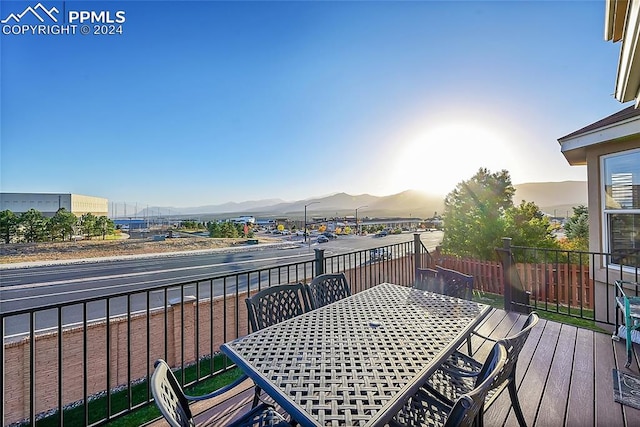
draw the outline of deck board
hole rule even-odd
[[[613,342],[609,335],[601,334],[594,334],[595,360],[594,368],[595,388],[595,426],[605,425],[618,426],[623,425],[623,414],[622,405],[616,404],[613,400],[613,385],[612,370],[615,366],[615,359],[613,349]]]
[[[538,411],[537,424],[542,425],[555,425],[565,420],[566,406],[556,404],[557,396],[568,396],[570,387],[572,365],[573,365],[577,328],[566,325],[562,325],[552,361],[551,367],[540,405],[540,410]]]
[[[634,345],[634,357],[630,369],[624,367],[626,357],[624,340],[615,343],[609,335],[541,319],[537,326],[533,329],[520,355],[516,373],[516,381],[520,401],[528,427],[568,426],[572,427],[593,426],[614,426],[631,427],[640,425],[640,411],[614,402],[612,369],[616,368],[636,374],[640,372],[638,361],[640,345]],[[242,391],[235,392],[213,402],[198,402],[197,406],[193,406],[194,412],[200,414],[196,419],[209,425],[221,426],[226,424],[229,414],[248,410],[253,395],[251,383],[247,382]],[[494,338],[501,338],[520,329],[527,316],[495,309],[479,327],[479,332]],[[508,393],[505,389],[485,412],[485,427],[518,426]],[[480,360],[485,358],[493,344],[473,336],[473,355]],[[165,422],[157,421],[148,425],[155,427],[167,426]],[[460,348],[466,351],[466,343]]]
[[[587,380],[593,378],[594,366],[594,354],[593,350],[594,346],[593,332],[585,329],[578,329],[575,343],[573,364],[571,372],[571,384],[569,392],[565,425],[568,427],[579,427],[594,426],[594,386],[593,381]]]
[[[525,374],[518,392],[520,402],[523,413],[526,420],[535,420],[537,417],[545,386],[546,386],[549,374],[549,369],[552,365],[556,347],[560,332],[561,325],[554,322],[544,322],[544,330],[536,347],[528,369]],[[510,410],[506,425],[518,425],[514,412]],[[534,369],[539,366],[545,366],[547,369]]]

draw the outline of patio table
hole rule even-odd
[[[220,349],[247,374],[302,426],[380,426],[387,423],[445,359],[461,344],[471,331],[490,312],[490,306],[389,283],[383,283],[368,290],[222,345]]]

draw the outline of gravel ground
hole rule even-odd
[[[0,264],[20,263],[24,262],[66,260],[118,256],[188,251],[223,248],[244,245],[245,239],[216,239],[204,237],[182,237],[156,241],[151,239],[97,240],[70,242],[38,243],[6,244],[0,244]],[[279,242],[279,239],[259,238],[260,243],[270,243]]]

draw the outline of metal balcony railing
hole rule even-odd
[[[163,358],[173,367],[179,368],[177,376],[184,387],[225,373],[234,367],[218,352],[221,344],[247,334],[249,330],[244,299],[262,288],[284,283],[310,282],[317,274],[344,272],[354,294],[383,282],[412,285],[414,276],[417,238],[412,241],[382,247],[392,256],[383,259],[373,258],[370,249],[325,257],[323,250],[315,250],[315,259],[168,285],[21,310],[0,313],[4,342],[0,349],[2,368],[0,379],[3,395],[0,414],[0,426],[21,423],[27,425],[41,424],[43,418],[52,425],[100,425],[148,404],[152,399],[148,384],[156,358]]]

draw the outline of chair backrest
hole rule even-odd
[[[307,292],[304,283],[295,284],[277,285],[261,290],[246,300],[247,307],[250,324],[253,332],[260,330],[267,327],[310,311],[310,304],[308,300]]]
[[[164,360],[158,359],[154,365],[155,369],[151,378],[150,388],[156,404],[163,416],[172,427],[190,427],[195,426],[189,406],[188,402],[178,382],[170,368]]]
[[[474,280],[473,277],[454,270],[444,268],[440,266],[436,266],[436,268],[438,275],[442,281],[443,290],[443,294],[463,299],[471,300],[473,297],[473,284]]]
[[[414,284],[414,288],[422,290],[427,291],[438,293],[443,293],[441,278],[438,275],[438,271],[430,268],[418,268],[416,271],[416,279]]]
[[[351,291],[345,273],[339,273],[337,274],[322,274],[313,279],[309,285],[308,285],[309,297],[312,308],[318,308],[327,305],[351,295]]]
[[[486,396],[499,380],[500,375],[501,375],[508,360],[508,355],[504,344],[499,341],[493,347],[483,367],[482,380],[472,391],[459,397],[456,401],[451,410],[444,425],[446,427],[470,427],[475,425],[476,418],[484,406]]]
[[[539,315],[535,312],[531,312],[528,316],[521,330],[516,334],[500,340],[504,345],[508,354],[508,360],[505,366],[505,374],[501,381],[496,384],[497,387],[505,381],[515,379],[515,370],[519,355],[530,334],[531,330],[535,327],[539,320]]]

